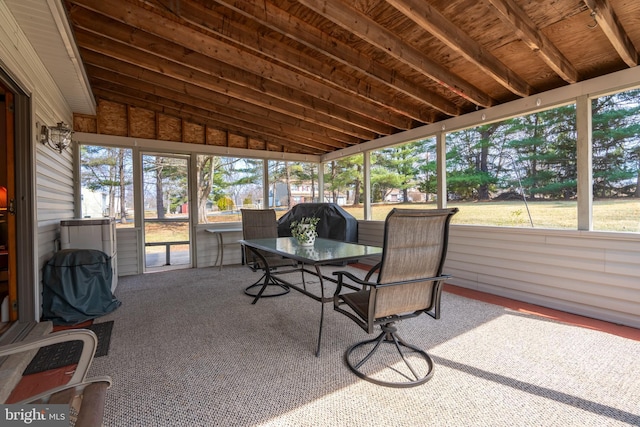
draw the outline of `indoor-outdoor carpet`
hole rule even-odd
[[[33,374],[70,365],[75,364],[79,361],[82,350],[82,341],[70,341],[40,348],[37,353],[23,373],[23,375]],[[88,329],[93,331],[96,335],[98,339],[96,351],[94,357],[100,357],[108,354],[114,320],[108,322],[93,324],[82,329]]]
[[[114,328],[109,356],[93,360],[88,377],[110,375],[114,384],[107,390],[103,423],[105,427],[133,426],[174,427],[378,427],[430,426],[445,427],[612,427],[640,426],[640,341],[556,321],[446,292],[442,297],[441,319],[435,320],[425,315],[397,323],[399,336],[432,354],[436,366],[432,380],[423,385],[405,390],[374,385],[355,376],[343,362],[344,351],[354,343],[371,337],[345,316],[334,311],[331,304],[325,304],[325,325],[320,356],[314,356],[320,315],[320,304],[294,290],[284,296],[261,299],[254,305],[243,289],[261,276],[245,266],[225,266],[221,269],[203,268],[121,277],[115,294],[124,305],[102,319],[118,321],[119,328]],[[362,277],[366,273],[349,266],[325,269],[348,269]],[[307,290],[314,290],[316,286],[308,281]]]

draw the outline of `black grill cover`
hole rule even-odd
[[[357,242],[358,235],[357,230],[358,224],[356,219],[342,208],[336,204],[332,203],[302,203],[294,206],[284,215],[278,221],[278,236],[285,237],[291,236],[290,223],[296,220],[300,220],[303,217],[315,217],[320,218],[317,227],[318,237],[349,242]]]
[[[121,302],[115,298],[111,292],[112,275],[111,258],[103,252],[97,250],[75,249],[67,249],[57,252],[47,263],[43,269],[43,319],[52,321],[54,325],[73,325],[108,314],[120,306]]]

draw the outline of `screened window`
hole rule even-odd
[[[371,155],[371,192],[372,220],[384,220],[389,211],[394,207],[409,208],[435,208],[435,194],[437,190],[435,138],[428,138],[396,146],[373,151]]]
[[[324,176],[323,202],[328,202],[338,204],[346,210],[353,216],[358,219],[364,219],[363,196],[363,162],[364,158],[362,154],[358,154],[330,162],[325,165]]]
[[[228,157],[223,157],[211,155],[197,155],[198,211],[198,222],[201,223],[241,221],[240,208],[259,208],[263,207],[262,192],[262,160]]]
[[[80,150],[81,176],[81,213],[84,218],[100,218],[109,217],[116,218],[117,227],[133,227],[134,218],[132,153],[132,149],[81,145]]]
[[[316,202],[320,200],[320,189],[318,185],[318,168],[316,163],[302,162],[280,161],[272,160],[268,162],[269,184],[269,197],[268,206],[276,209],[278,218],[294,205],[301,203],[305,203]]]
[[[615,231],[640,232],[640,106],[639,102],[640,90],[636,89],[592,99],[593,189],[593,229],[603,231]]]
[[[569,105],[447,134],[447,188],[448,206],[460,208],[460,212],[453,219],[453,223],[501,226],[571,229],[577,229],[577,188],[575,106]]]

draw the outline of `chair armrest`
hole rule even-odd
[[[371,268],[366,275],[364,279],[365,281],[369,281],[371,276],[377,271],[380,269],[382,262],[379,262]]]
[[[54,344],[71,341],[82,341],[83,345],[81,355],[76,369],[68,384],[79,384],[83,382],[91,364],[97,347],[97,336],[91,330],[83,329],[73,329],[52,333],[45,336],[26,340],[0,347],[0,357],[8,356],[14,354],[36,349]]]
[[[361,279],[351,273],[347,271],[336,271],[332,274],[338,276],[336,289],[334,293],[334,297],[340,294],[342,287],[344,283],[344,277],[348,278],[351,281],[360,285],[364,287],[367,286],[374,286],[375,283],[364,280]],[[345,286],[350,287],[350,286],[345,284]],[[352,287],[354,289],[358,288]]]

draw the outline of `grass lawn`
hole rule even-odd
[[[530,228],[532,219],[534,228],[566,229],[573,230],[577,229],[577,201],[538,201],[528,202],[528,210],[523,201],[497,201],[495,202],[449,202],[448,207],[459,207],[459,213],[452,218],[452,224],[465,224]],[[615,200],[599,200],[594,202],[593,217],[593,230],[601,231],[640,232],[640,199],[617,199]],[[159,242],[188,240],[188,223],[146,223],[147,241]],[[425,209],[436,209],[436,203],[400,203],[398,204],[378,204],[373,206],[372,219],[382,221],[392,208]],[[210,216],[210,222],[241,222],[240,213],[231,213]],[[343,206],[344,209],[358,219],[364,219],[364,207]],[[284,215],[286,209],[276,211],[278,217]],[[123,226],[134,226],[132,222]]]
[[[568,229],[577,230],[577,201],[540,201],[528,202],[527,206],[523,201],[497,201],[495,202],[450,202],[447,207],[459,207],[459,212],[452,218],[452,224],[464,224],[531,228],[533,223],[534,228]],[[595,201],[593,211],[593,229],[599,231],[640,232],[640,200],[636,199]],[[372,220],[384,220],[388,212],[395,207],[413,209],[429,209],[436,208],[435,203],[410,203],[406,204],[393,204],[375,205],[372,210]],[[357,208],[346,206],[346,210],[358,219],[362,219],[364,214],[362,206]]]

